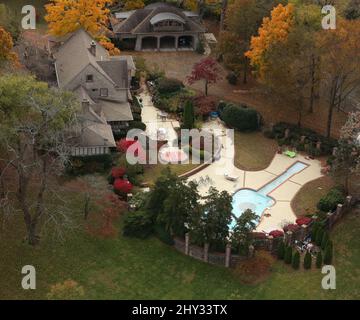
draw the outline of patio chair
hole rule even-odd
[[[288,150],[284,152],[285,155],[291,158],[295,158],[297,154],[296,153],[296,152]]]

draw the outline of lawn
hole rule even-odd
[[[293,210],[298,217],[304,216],[308,214],[312,214],[316,213],[317,209],[317,204],[320,198],[326,195],[331,188],[335,186],[335,183],[332,178],[328,176],[325,176],[309,182],[302,187],[292,200],[291,205]]]
[[[152,184],[159,178],[163,171],[168,167],[174,174],[178,175],[178,176],[187,172],[199,166],[198,164],[170,164],[166,165],[160,164],[156,164],[158,165],[152,165],[146,168],[144,173],[142,177],[143,181]]]
[[[357,233],[360,227],[360,221],[354,212],[335,228],[333,237],[335,244],[335,260],[338,273],[338,289],[332,292],[322,290],[320,285],[322,276],[319,270],[305,271],[294,271],[280,262],[275,262],[268,277],[255,285],[241,283],[238,276],[233,271],[220,267],[209,265],[185,256],[154,238],[143,240],[125,238],[121,234],[113,239],[104,239],[85,233],[82,219],[78,219],[77,228],[68,234],[63,242],[59,242],[49,234],[43,233],[40,245],[34,248],[23,242],[24,230],[21,216],[15,216],[0,232],[1,271],[0,276],[0,299],[45,299],[51,285],[71,278],[84,287],[86,299],[297,299],[335,299],[360,298],[359,286],[360,240]],[[35,266],[37,273],[37,290],[21,290],[21,267],[28,264]],[[66,194],[69,204],[75,213],[79,213],[83,205],[81,192]],[[100,213],[91,212],[92,216]],[[121,228],[121,221],[119,221],[119,231]],[[95,184],[101,186],[104,182]]]
[[[249,133],[244,133],[235,131],[235,166],[241,169],[249,171],[257,171],[262,170],[269,166],[277,150],[277,145],[276,141],[266,138],[261,132]]]

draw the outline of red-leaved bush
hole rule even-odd
[[[304,225],[308,225],[312,220],[312,218],[308,217],[304,217],[296,219],[296,224],[300,225],[298,226]]]
[[[133,188],[133,185],[127,180],[122,179],[118,178],[119,179],[115,179],[113,186],[115,191],[125,194],[129,193]]]
[[[120,152],[125,153],[127,152],[129,147],[134,145],[134,150],[135,148],[133,155],[139,159],[141,161],[145,161],[146,159],[146,152],[143,148],[140,142],[135,140],[128,140],[124,138],[124,139],[119,140],[117,143],[117,150]]]
[[[300,227],[298,224],[289,224],[283,227],[284,232],[290,231],[293,232],[297,231]]]
[[[113,169],[112,167],[111,173],[112,177],[116,179],[117,178],[122,178],[124,175],[126,171],[125,168],[119,167],[114,167]]]
[[[96,202],[98,208],[96,212],[90,213],[89,218],[86,223],[86,230],[91,234],[95,236],[103,237],[107,238],[109,237],[114,238],[118,235],[119,231],[115,223],[121,213],[125,212],[126,208],[126,203],[120,200],[119,197],[111,193],[109,194],[105,194],[99,199]]]
[[[280,230],[274,230],[272,231],[268,234],[274,238],[282,237],[284,234],[284,232]]]
[[[195,107],[195,111],[196,115],[199,115],[204,117],[208,116],[211,112],[216,110],[217,99],[216,98],[212,96],[199,95],[193,99]]]
[[[137,142],[136,140],[128,140],[124,138],[118,141],[117,142],[117,150],[125,153],[129,147],[133,144]]]

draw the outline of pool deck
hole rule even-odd
[[[268,195],[274,198],[277,202],[266,212],[271,213],[269,217],[262,216],[261,220],[257,228],[257,231],[269,232],[273,230],[281,228],[284,222],[295,222],[296,216],[291,207],[291,201],[295,195],[305,183],[323,176],[321,173],[321,161],[308,159],[301,155],[297,155],[294,159],[281,154],[276,154],[270,164],[266,169],[259,171],[246,171],[236,168],[234,164],[234,148],[232,138],[221,134],[222,135],[218,135],[222,142],[223,146],[220,159],[189,178],[189,180],[194,180],[199,181],[199,178],[208,176],[212,182],[199,185],[199,191],[201,195],[205,195],[211,185],[221,191],[225,190],[232,194],[242,188],[248,188],[256,190],[260,188],[284,172],[288,168],[296,162],[299,161],[306,163],[308,167],[291,177]],[[204,125],[204,129],[225,129],[219,121],[210,121]],[[228,181],[224,176],[225,173],[239,178],[236,182]]]
[[[211,131],[219,138],[223,146],[221,150],[221,156],[219,160],[211,164],[199,172],[188,178],[190,181],[208,177],[211,179],[210,183],[199,185],[199,193],[205,196],[211,185],[215,187],[220,191],[225,190],[232,194],[242,188],[248,188],[256,190],[260,188],[284,172],[288,168],[296,162],[301,161],[307,164],[307,168],[293,176],[277,188],[267,195],[274,198],[277,202],[266,212],[271,214],[269,217],[262,216],[257,228],[257,231],[269,232],[276,229],[280,229],[285,222],[294,223],[296,216],[291,207],[291,201],[304,184],[322,176],[321,171],[321,163],[317,160],[310,160],[299,154],[294,158],[290,158],[284,155],[276,154],[270,164],[266,169],[259,171],[246,171],[238,169],[234,164],[235,150],[233,144],[232,136],[226,135],[226,128],[219,120],[207,121],[203,126],[203,129]],[[146,88],[139,96],[142,100],[142,120],[147,125],[146,134],[155,140],[157,137],[157,129],[162,128],[166,128],[166,139],[171,141],[177,137],[174,128],[179,127],[179,122],[171,119],[163,120],[158,118],[159,109],[155,108],[151,100],[151,96]],[[238,181],[232,182],[224,177],[225,173],[238,177]]]

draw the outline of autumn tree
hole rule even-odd
[[[360,17],[360,0],[351,0],[347,7],[345,11],[345,15],[346,19],[350,20],[359,19]]]
[[[55,231],[71,225],[71,219],[67,206],[61,200],[58,193],[59,187],[53,179],[56,174],[63,172],[64,167],[68,160],[68,152],[71,137],[69,133],[76,123],[76,111],[79,106],[75,97],[70,93],[49,89],[47,83],[37,82],[33,77],[25,76],[8,76],[0,77],[0,147],[2,154],[0,161],[0,211],[3,215],[16,213],[19,209],[24,219],[29,244],[34,245],[39,241],[40,226],[53,225]]]
[[[250,60],[252,65],[257,71],[261,79],[262,78],[266,69],[266,54],[273,44],[286,41],[289,33],[295,23],[294,16],[294,10],[295,8],[293,4],[289,4],[285,6],[280,4],[271,11],[271,17],[264,17],[262,24],[258,31],[258,35],[251,38],[250,50],[245,54]]]
[[[87,229],[91,234],[102,237],[106,238],[113,237],[117,237],[118,231],[115,225],[115,221],[119,218],[121,213],[125,212],[126,208],[125,203],[119,199],[116,195],[110,193],[103,196],[95,201],[97,212],[92,213],[90,217],[91,217],[87,223]]]
[[[243,72],[243,82],[246,83],[249,66],[249,59],[244,55],[250,48],[250,41],[252,36],[255,36],[261,24],[263,18],[268,15],[273,7],[277,5],[280,1],[276,0],[262,0],[258,1],[246,0],[234,0],[227,5],[223,31],[220,34],[220,38],[218,46],[218,54],[220,54],[226,66],[237,73]]]
[[[322,30],[318,35],[318,43],[321,50],[321,67],[322,89],[322,94],[325,98],[327,103],[327,117],[326,136],[330,137],[331,133],[333,116],[335,111],[340,109],[345,100],[356,90],[360,87],[360,20],[352,20],[338,19],[336,30]]]
[[[198,6],[199,4],[197,0],[184,0],[183,2],[182,0],[182,5],[184,8],[185,9],[190,11],[194,11],[194,12],[198,10]]]
[[[188,84],[192,84],[198,81],[204,81],[205,85],[205,95],[209,94],[208,93],[208,85],[217,83],[221,78],[220,73],[220,69],[217,62],[212,58],[211,57],[207,57],[198,62],[194,64],[193,69],[191,73],[187,78]]]
[[[49,34],[56,36],[64,36],[77,30],[82,28],[99,41],[100,44],[108,50],[110,55],[119,55],[120,51],[114,45],[106,35],[110,32],[108,26],[110,10],[107,7],[112,4],[113,0],[56,0],[45,6],[47,13],[45,19],[48,23]]]
[[[17,41],[21,33],[20,24],[17,17],[15,15],[12,10],[8,9],[10,8],[4,4],[0,4],[0,26],[1,26],[10,33],[14,41]]]
[[[276,98],[284,104],[292,106],[297,115],[297,124],[301,126],[305,108],[313,113],[315,97],[319,83],[319,53],[316,46],[315,36],[320,27],[318,22],[321,18],[317,6],[304,6],[297,9],[294,18],[295,23],[289,32],[286,40],[282,41],[276,41],[267,51],[264,61],[265,67],[260,80],[272,94],[272,97]]]
[[[145,5],[143,0],[125,0],[123,9],[126,11],[134,10],[143,8]]]
[[[112,3],[112,0],[55,0],[45,6],[47,13],[45,19],[48,23],[49,33],[55,36],[63,36],[82,28],[88,32],[94,37],[100,35],[107,27],[109,10],[106,6]]]
[[[18,58],[17,54],[13,51],[13,41],[11,35],[5,29],[0,26],[0,67],[9,64],[12,66],[17,66],[19,62],[18,63]]]
[[[360,176],[360,111],[358,111],[350,114],[347,121],[341,130],[341,135],[338,147],[336,151],[334,160],[332,166],[332,171],[335,176],[341,177],[344,179],[346,192],[349,192],[349,181],[351,176]]]
[[[217,99],[213,96],[206,96],[202,94],[200,94],[193,98],[193,100],[195,108],[195,115],[198,116],[202,117],[202,119],[204,119],[209,116],[210,113],[216,110],[217,103]]]

